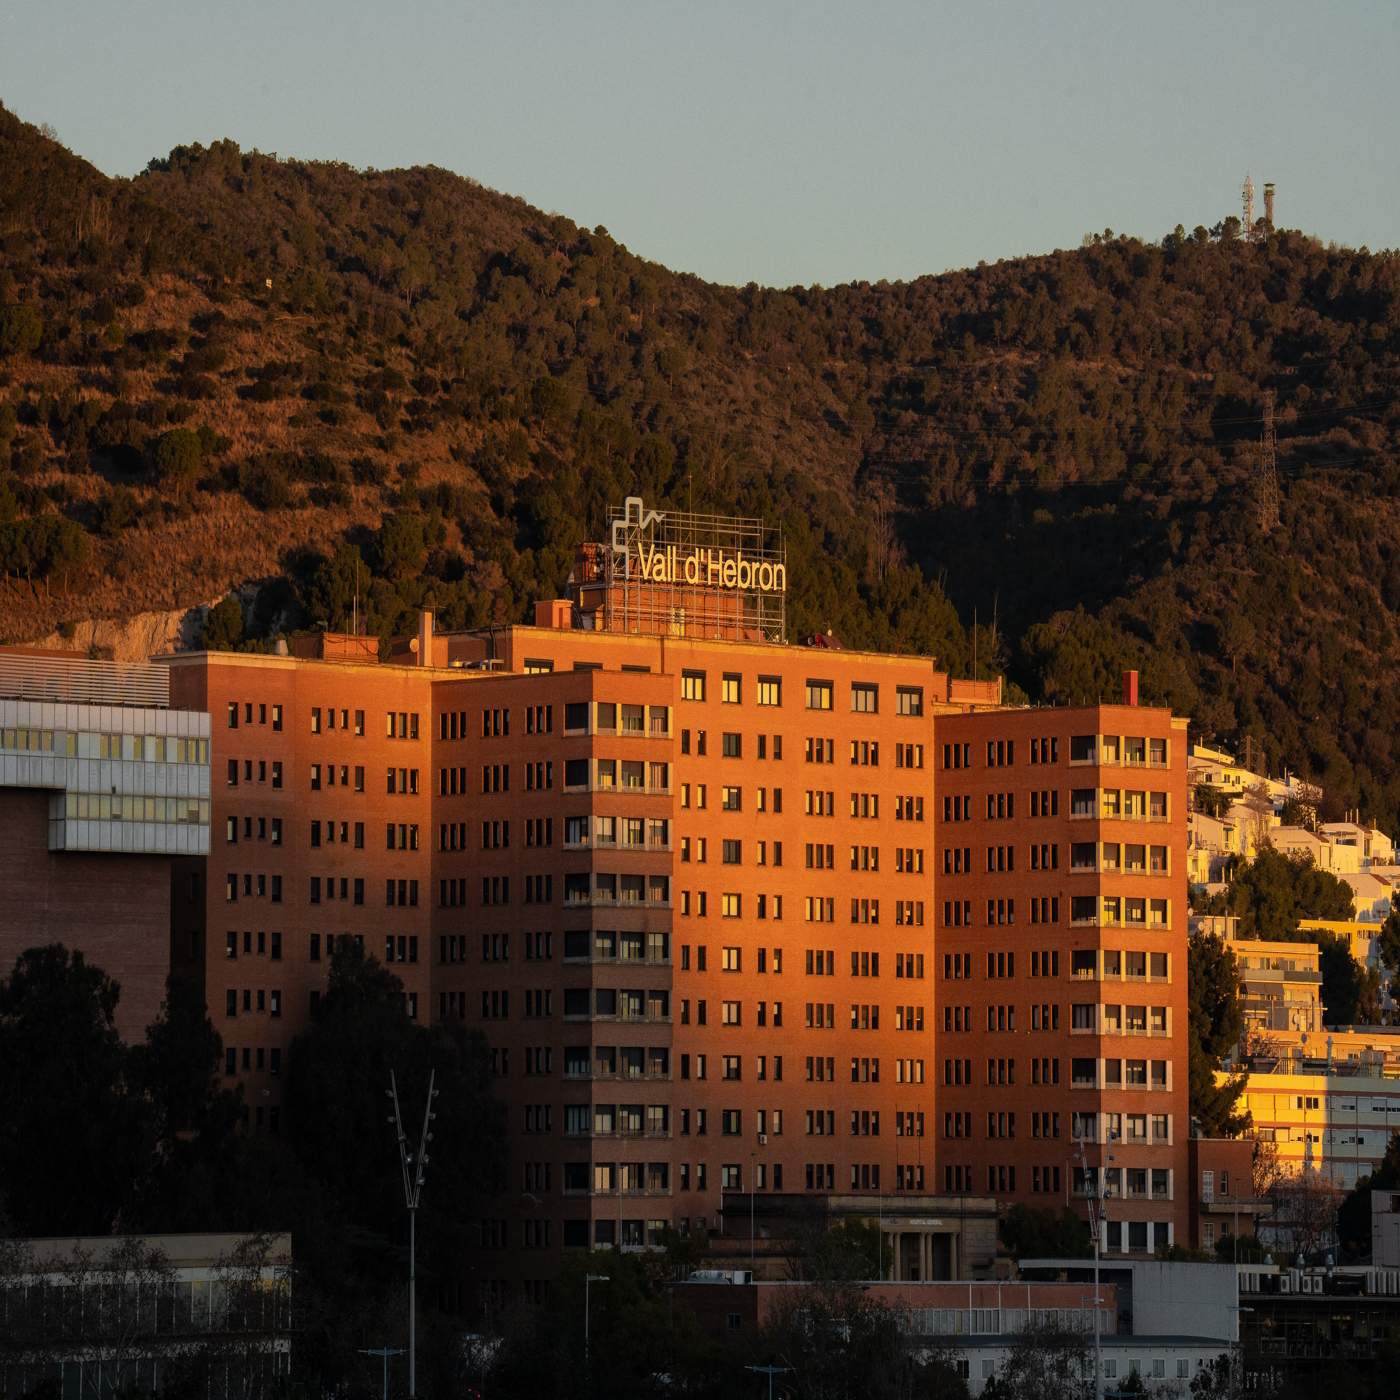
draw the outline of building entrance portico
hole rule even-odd
[[[955,1280],[960,1277],[958,1241],[959,1225],[935,1219],[913,1218],[880,1221],[880,1226],[885,1246],[886,1279],[899,1282]]]

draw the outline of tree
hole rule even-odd
[[[55,944],[25,951],[0,986],[0,1134],[0,1173],[5,1207],[17,1232],[30,1235],[104,1234],[114,1228],[133,1199],[152,1150],[155,1132],[150,1109],[133,1076],[130,1054],[115,1028],[114,1017],[120,994],[118,985],[77,953]]]
[[[490,1096],[489,1052],[482,1037],[451,1021],[424,1028],[409,1018],[400,979],[348,940],[342,940],[332,959],[327,991],[316,1022],[290,1048],[286,1090],[289,1141],[307,1175],[352,1230],[363,1268],[397,1278],[397,1242],[406,1230],[398,1154],[386,1117],[386,1095],[392,1070],[397,1075],[406,1124],[420,1123],[430,1070],[436,1070],[434,1146],[418,1224],[419,1271],[455,1268],[475,1219],[475,1203],[482,1192],[497,1186],[504,1126],[500,1107]],[[346,1153],[346,1143],[359,1144],[356,1152]]]
[[[147,1028],[145,1043],[132,1050],[132,1078],[144,1091],[155,1112],[158,1133],[164,1140],[211,1132],[222,1141],[231,1133],[241,1113],[240,1095],[224,1088],[221,1077],[222,1042],[208,1015],[201,987],[194,981],[171,976],[167,983],[167,993],[157,1020]]]
[[[1317,940],[1322,978],[1321,997],[1325,1022],[1334,1026],[1378,1023],[1381,1017],[1379,977],[1375,970],[1365,967],[1352,955],[1349,942],[1345,936],[1322,930],[1307,930],[1306,937]]]
[[[1027,1329],[1017,1336],[1001,1369],[984,1386],[981,1393],[985,1400],[1087,1400],[1095,1394],[1094,1359],[1091,1341],[1083,1331],[1045,1327]]]
[[[651,1266],[644,1256],[601,1250],[566,1254],[548,1307],[518,1308],[492,1327],[501,1341],[470,1359],[457,1384],[480,1384],[485,1394],[564,1400],[574,1397],[653,1396],[725,1393],[743,1377],[735,1347],[715,1345],[702,1335],[692,1312],[670,1292],[668,1270]],[[584,1346],[585,1306],[589,1322],[587,1355]],[[595,1276],[586,1287],[585,1275]]]
[[[306,606],[312,624],[335,630],[348,630],[355,612],[355,601],[359,598],[359,618],[362,625],[367,622],[366,593],[372,575],[356,546],[345,544],[340,547],[332,557],[316,561],[306,595]]]
[[[1400,902],[1396,902],[1396,906],[1392,908],[1383,924],[1377,939],[1377,952],[1379,959],[1392,978],[1400,975]]]
[[[150,1356],[158,1308],[168,1314],[175,1275],[163,1250],[141,1238],[129,1237],[111,1242],[75,1242],[63,1257],[39,1261],[27,1244],[0,1246],[0,1361],[0,1367],[31,1367],[37,1376],[66,1361],[99,1361],[106,1386],[98,1386],[99,1367],[90,1364],[83,1367],[84,1395],[100,1400],[112,1393],[110,1377],[124,1372],[134,1380],[138,1363]],[[40,1387],[28,1392],[38,1397]]]
[[[1338,1235],[1345,1257],[1357,1259],[1369,1259],[1372,1248],[1372,1224],[1371,1191],[1390,1191],[1400,1188],[1400,1132],[1392,1134],[1381,1162],[1374,1172],[1360,1179],[1340,1204],[1338,1211]]]
[[[202,447],[198,432],[185,428],[174,428],[163,433],[155,440],[151,450],[151,464],[160,483],[176,495],[183,495],[193,488],[202,463]]]
[[[1010,1208],[1001,1219],[999,1233],[1006,1248],[1016,1259],[1042,1257],[1088,1257],[1091,1253],[1091,1241],[1087,1223],[1068,1206],[1056,1211],[1049,1208],[1019,1204]]]
[[[43,335],[43,322],[39,312],[32,304],[22,304],[0,306],[0,356],[30,354],[38,348]]]
[[[1298,1256],[1311,1263],[1337,1245],[1339,1210],[1343,1199],[1341,1191],[1313,1167],[1305,1167],[1299,1174],[1280,1178],[1272,1194],[1271,1235],[1279,1242],[1280,1251],[1291,1260]]]
[[[1241,934],[1264,938],[1285,939],[1296,937],[1300,918],[1350,919],[1354,912],[1351,886],[1329,872],[1318,869],[1308,855],[1288,856],[1266,846],[1252,861],[1238,867],[1226,895],[1225,912],[1239,916]]]
[[[1238,1236],[1225,1232],[1217,1241],[1214,1250],[1216,1258],[1222,1262],[1233,1263],[1237,1262],[1250,1263],[1267,1261],[1268,1252],[1255,1234],[1246,1234]]]
[[[817,1240],[813,1264],[814,1276],[819,1279],[842,1280],[866,1280],[882,1277],[887,1264],[883,1257],[884,1252],[882,1234],[875,1222],[865,1219],[846,1219],[839,1221],[821,1234]]]
[[[202,641],[205,650],[234,651],[243,638],[244,626],[242,606],[236,595],[230,594],[210,608],[204,620]]]
[[[1236,1111],[1247,1081],[1243,1073],[1221,1082],[1218,1076],[1224,1058],[1232,1053],[1239,1041],[1243,1026],[1243,1011],[1240,995],[1240,977],[1233,953],[1214,935],[1197,932],[1188,937],[1188,996],[1189,1000],[1188,1065],[1191,1116],[1199,1122],[1201,1132],[1208,1137],[1238,1136],[1248,1125],[1248,1116]]]
[[[824,1281],[786,1289],[763,1326],[758,1354],[790,1367],[783,1386],[800,1400],[845,1400],[857,1396],[870,1400],[898,1400],[915,1393],[925,1378],[915,1354],[918,1349],[903,1310],[889,1306],[848,1282]],[[938,1377],[946,1388],[949,1377]]]
[[[1215,819],[1223,817],[1228,810],[1231,802],[1229,795],[1222,790],[1203,783],[1196,783],[1192,790],[1192,800],[1195,810]]]

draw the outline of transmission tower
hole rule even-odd
[[[1242,190],[1243,220],[1243,236],[1246,241],[1252,241],[1254,237],[1254,217],[1253,213],[1255,188],[1251,176],[1247,173]]]
[[[1264,535],[1280,526],[1280,493],[1276,459],[1275,404],[1274,390],[1265,390],[1264,400],[1263,423],[1257,478],[1259,529]]]

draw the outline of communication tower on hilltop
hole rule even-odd
[[[1257,477],[1257,505],[1260,533],[1268,534],[1280,525],[1280,494],[1276,458],[1276,439],[1274,414],[1275,402],[1274,390],[1265,391],[1262,434]]]
[[[1254,234],[1254,185],[1251,176],[1247,173],[1244,182],[1242,192],[1243,216],[1243,235],[1246,241],[1252,241]]]
[[[1266,232],[1272,234],[1274,227],[1274,212],[1275,186],[1273,182],[1266,182],[1264,186],[1264,222]]]

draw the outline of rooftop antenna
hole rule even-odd
[[[359,559],[357,554],[355,562],[355,579],[352,606],[352,635],[358,636],[358,603],[359,581]]]
[[[1280,497],[1276,458],[1275,395],[1271,388],[1264,393],[1263,425],[1257,481],[1258,499],[1257,507],[1260,532],[1266,535],[1280,525]]]
[[[1242,193],[1244,236],[1247,241],[1252,241],[1254,236],[1254,218],[1253,214],[1255,189],[1251,176],[1247,173],[1243,184]]]

